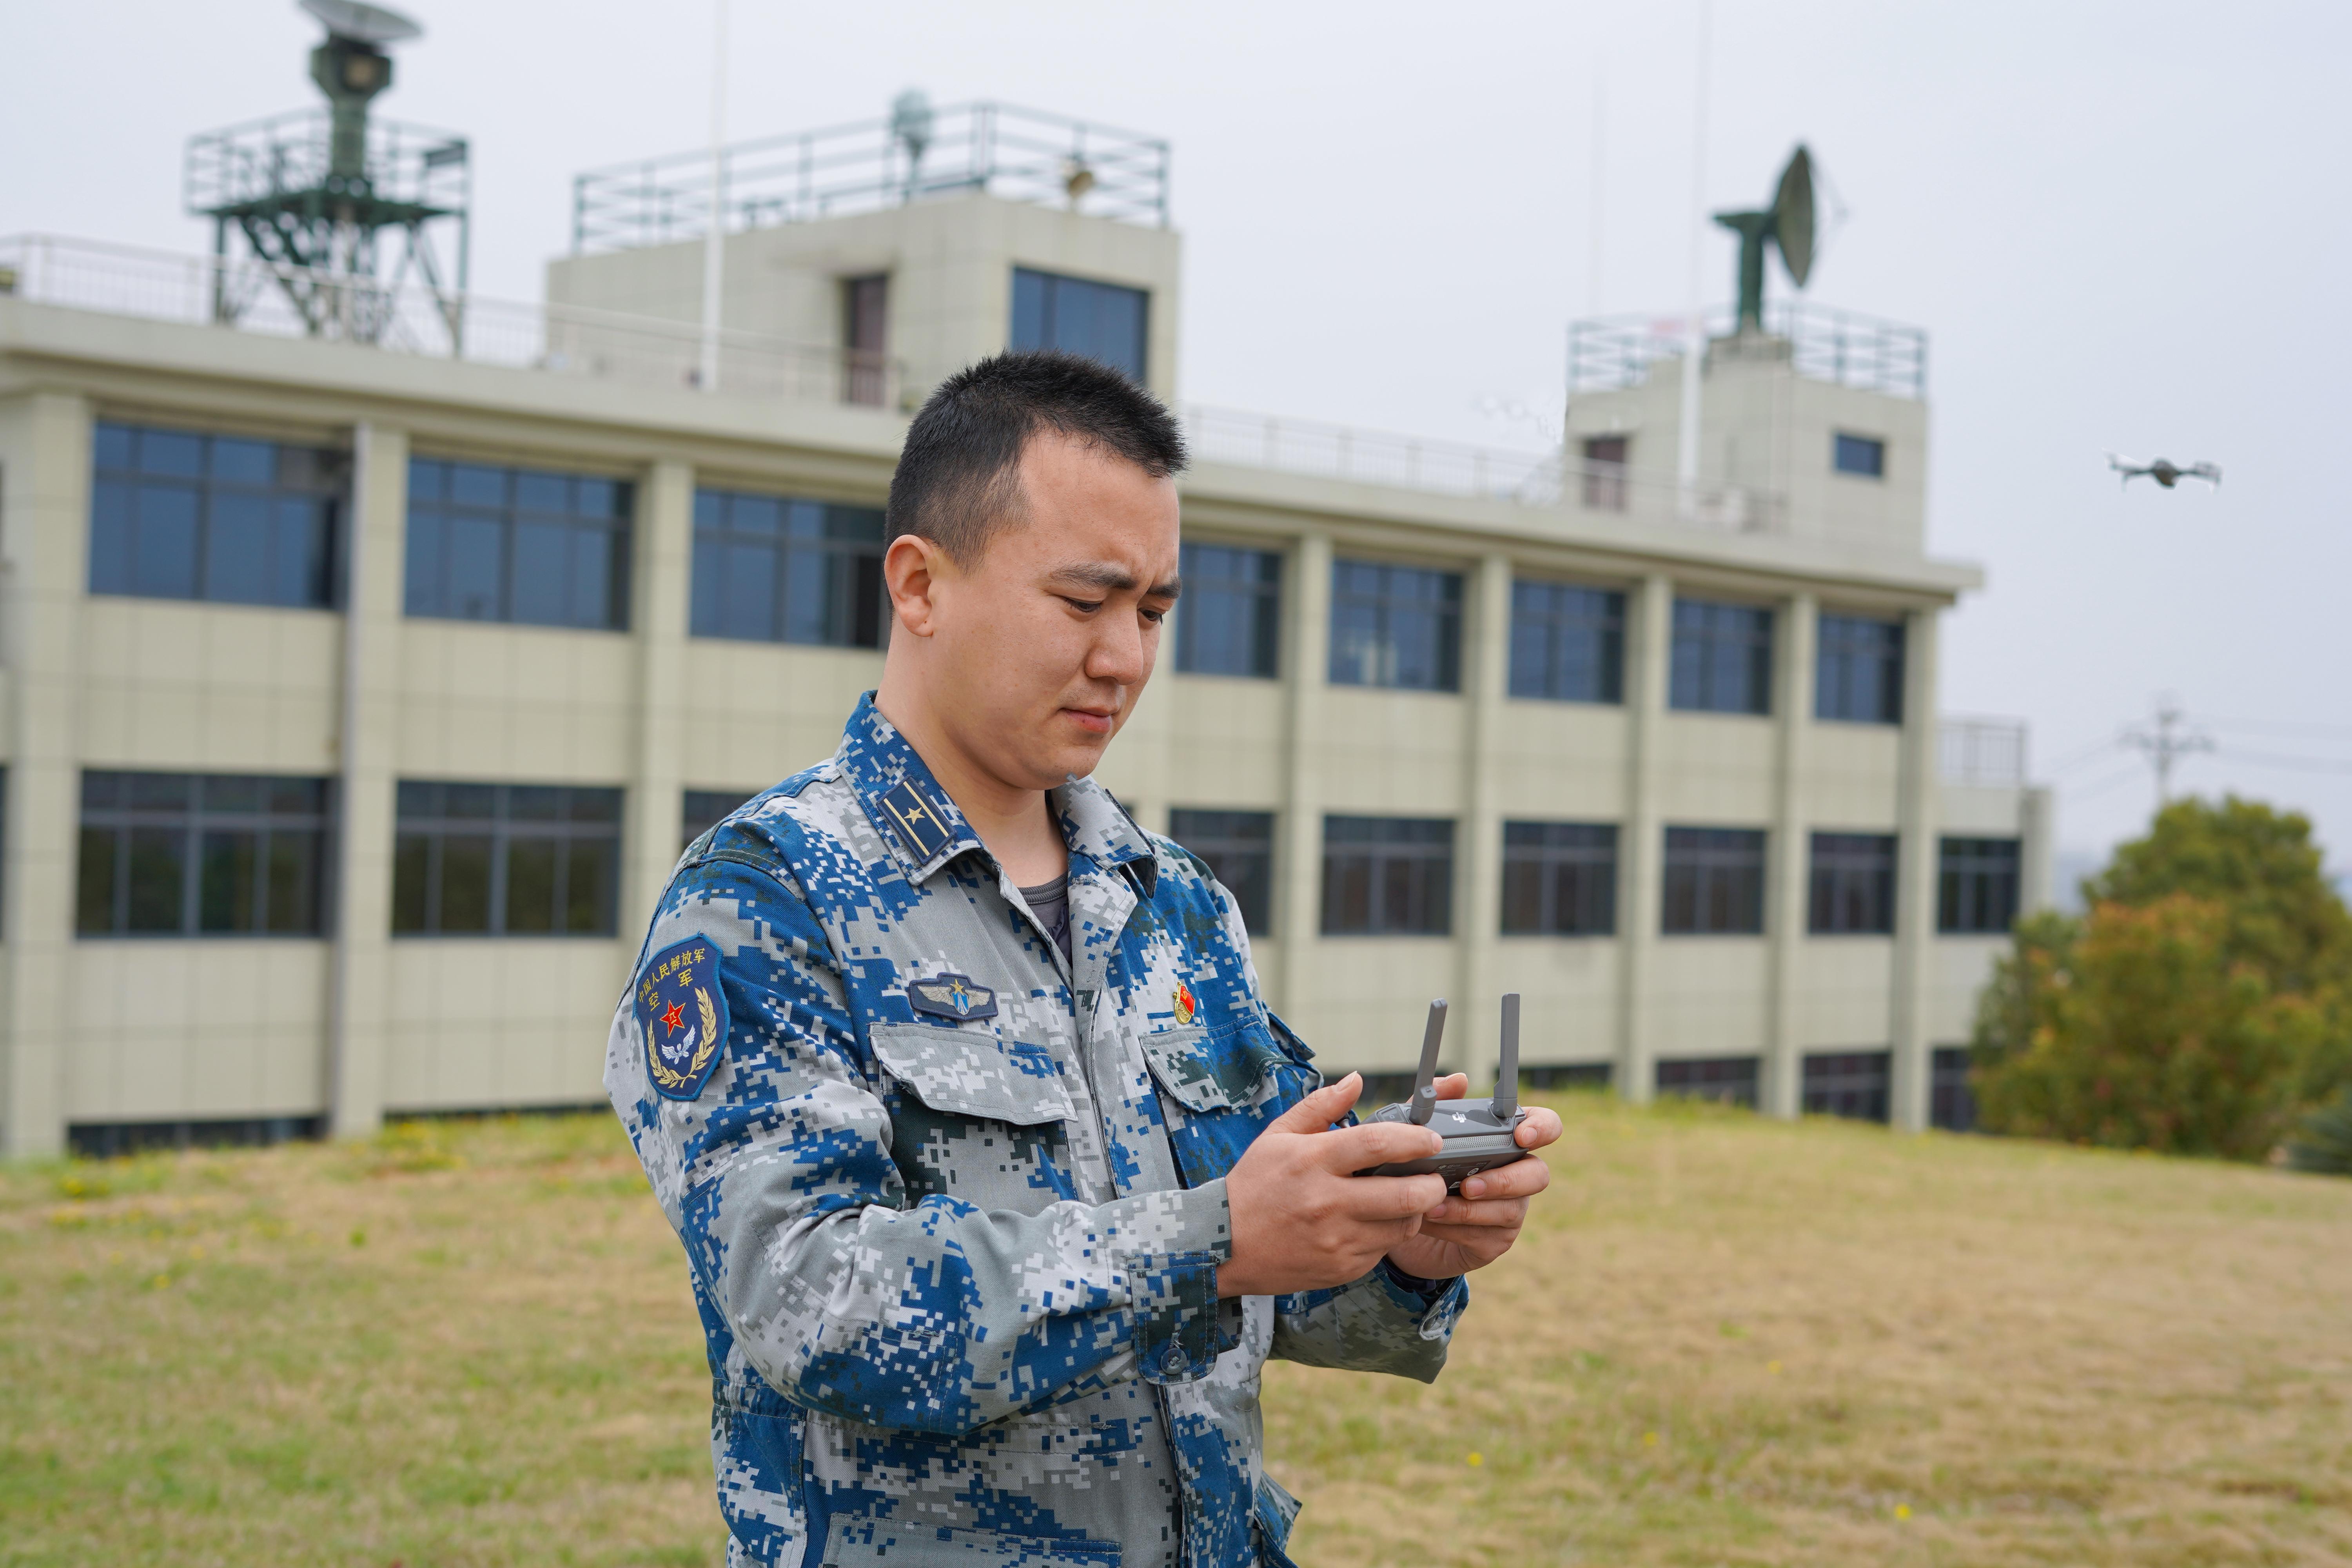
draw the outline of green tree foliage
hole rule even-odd
[[[2352,1086],[2347,1086],[2334,1099],[2305,1117],[2295,1139],[2288,1145],[2289,1165],[2301,1171],[2352,1176]]]
[[[1979,1002],[1975,1037],[1979,1122],[1990,1131],[2250,1160],[2264,1158],[2310,1108],[2352,1080],[2352,915],[2321,875],[2322,857],[2305,817],[2231,797],[2217,805],[2190,799],[2164,809],[2147,837],[2121,847],[2107,869],[2084,884],[2090,912],[2079,921],[2047,913],[2024,919]]]

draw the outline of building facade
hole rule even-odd
[[[1165,226],[1000,195],[983,183],[842,215],[751,224],[730,237],[717,385],[701,384],[698,244],[593,248],[554,264],[529,354],[488,346],[436,355],[217,324],[157,294],[158,260],[39,240],[0,247],[0,671],[5,775],[0,891],[0,1130],[12,1154],[189,1137],[366,1132],[387,1115],[595,1104],[607,1017],[681,844],[740,798],[825,755],[881,665],[880,510],[909,406],[947,370],[1004,343],[1078,347],[1173,397],[1179,245]],[[1960,1059],[1973,999],[2015,913],[2047,898],[2049,822],[2013,727],[1945,721],[1935,704],[1938,617],[1979,574],[1924,553],[1925,388],[1859,383],[1801,332],[1717,339],[1703,363],[1701,482],[1674,483],[1682,360],[1636,348],[1572,395],[1564,461],[1187,409],[1200,461],[1182,481],[1186,590],[1159,674],[1101,773],[1142,822],[1208,855],[1245,906],[1267,994],[1334,1070],[1409,1071],[1428,999],[1456,998],[1452,1065],[1491,1074],[1497,994],[1521,992],[1529,1076],[1932,1125],[1965,1117]]]

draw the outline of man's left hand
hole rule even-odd
[[[1422,1279],[1446,1279],[1491,1264],[1512,1247],[1523,1226],[1529,1199],[1548,1187],[1549,1172],[1541,1158],[1528,1158],[1472,1175],[1463,1183],[1459,1194],[1448,1194],[1438,1205],[1425,1213],[1419,1233],[1388,1252],[1388,1258],[1398,1270]],[[1558,1141],[1563,1129],[1556,1111],[1531,1106],[1517,1130],[1516,1142],[1532,1152]],[[1467,1075],[1454,1074],[1435,1085],[1439,1100],[1467,1096]]]

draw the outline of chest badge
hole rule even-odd
[[[959,1023],[997,1016],[998,1009],[994,992],[964,975],[949,973],[908,983],[906,992],[912,1010]]]
[[[1198,1011],[1197,1000],[1185,984],[1180,980],[1175,988],[1173,999],[1176,1018],[1179,1026],[1187,1026],[1192,1023]]]
[[[698,1096],[715,1069],[727,1032],[728,1014],[719,978],[719,954],[705,938],[695,937],[657,952],[641,971],[635,985],[635,1006],[648,1078],[657,1093],[672,1100],[691,1100]]]

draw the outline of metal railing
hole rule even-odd
[[[326,186],[331,173],[331,115],[321,108],[290,111],[194,136],[186,145],[183,194],[191,214]],[[469,197],[469,141],[461,133],[372,117],[367,127],[365,165],[369,192],[379,200],[444,209],[464,209]]]
[[[456,297],[453,310],[415,281],[390,284],[373,277],[308,273],[247,258],[195,256],[35,235],[0,237],[0,292],[46,304],[288,337],[342,338],[339,320],[370,321],[369,346],[397,353],[653,386],[692,388],[698,383],[701,335],[696,323],[568,305],[522,303],[468,294]],[[729,330],[720,333],[719,385],[727,394],[898,408],[904,388],[903,368],[889,357]],[[346,298],[351,310],[328,313],[321,331],[311,331],[274,283],[289,276]],[[233,323],[216,319],[217,301],[226,295],[246,302]]]
[[[879,119],[730,144],[719,152],[718,203],[729,232],[890,207],[934,197],[975,192],[1160,226],[1168,225],[1169,142],[1127,131],[1004,104],[974,101],[933,110],[919,142],[908,139],[903,122]],[[706,231],[713,196],[712,157],[707,150],[672,154],[588,171],[574,176],[573,255],[699,239]]]
[[[1765,315],[1765,334],[1784,343],[1798,375],[1914,400],[1925,397],[1927,334],[1922,329],[1797,300],[1768,301]],[[1685,352],[1685,318],[1625,315],[1574,321],[1569,331],[1569,395],[1638,386],[1659,361],[1679,358]],[[1726,339],[1736,342],[1734,308],[1717,305],[1706,310],[1705,321],[1710,355],[1723,352]]]
[[[1979,718],[1947,718],[1941,721],[1938,736],[1939,773],[1944,782],[1956,784],[2003,788],[2021,788],[2027,783],[2028,728],[2023,721]]]

